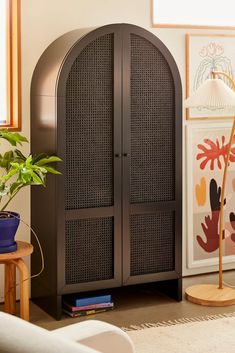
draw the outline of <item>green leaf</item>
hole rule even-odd
[[[9,131],[7,130],[0,130],[0,138],[2,138],[8,141],[11,145],[16,146],[18,144],[22,145],[22,142],[28,142],[27,138],[24,136],[18,133]]]
[[[6,151],[3,157],[4,159],[8,159],[8,160],[13,158],[13,152],[12,151],[8,151],[7,153]]]
[[[17,157],[21,159],[23,161],[27,160],[26,159],[26,158],[22,153],[22,152],[17,149],[14,150],[16,151],[14,151]]]
[[[12,183],[12,184],[10,188],[10,194],[12,195],[16,189],[17,190],[19,187],[20,186],[23,184],[21,182],[16,182]]]
[[[19,174],[17,181],[18,182],[22,182],[23,184],[30,183],[31,179],[32,181],[31,173],[33,172],[29,171],[31,172],[27,171],[23,171],[23,169]]]
[[[14,156],[13,151],[9,151],[7,152],[3,155],[4,156],[0,155],[0,167],[4,169],[8,172],[11,166],[10,162],[11,163],[14,159]]]
[[[32,170],[46,174],[47,172],[47,171],[45,167],[42,167],[32,164],[31,163],[30,167],[26,167],[29,168]]]
[[[33,182],[34,184],[39,185],[44,185],[44,180],[41,179],[37,173],[33,172],[31,176],[32,176]]]
[[[11,164],[10,164],[14,159],[14,155],[12,151],[9,151],[5,153],[3,157],[2,162],[3,160],[5,164],[5,168],[7,169],[8,172],[11,166]]]
[[[41,159],[38,163],[37,161],[37,165],[41,166],[49,163],[57,162],[61,162],[62,160],[62,159],[56,156],[51,156],[49,157]]]
[[[0,178],[0,183],[5,183],[13,176],[18,173],[18,170],[16,169],[11,169],[7,174],[1,177]]]
[[[8,151],[3,154],[0,154],[0,167],[6,172],[0,178],[0,203],[3,196],[6,196],[2,199],[8,198],[3,207],[0,208],[4,210],[19,191],[22,188],[29,185],[40,185],[45,187],[46,177],[48,173],[55,174],[62,174],[53,167],[49,166],[49,164],[63,161],[58,157],[53,155],[49,157],[45,152],[34,156],[30,155],[26,157],[18,148]],[[5,130],[0,130],[0,138],[7,140],[12,146],[22,145],[23,142],[28,142],[26,138],[21,134]]]
[[[23,165],[17,162],[13,162],[9,163],[12,164],[10,165],[16,169],[18,169],[18,170],[23,168]]]
[[[38,162],[40,160],[49,156],[46,155],[48,154],[42,153],[41,154],[33,156],[33,159],[32,164],[34,164]]]
[[[62,173],[58,171],[54,168],[52,167],[46,167],[44,168],[48,171],[47,172],[54,174],[58,174],[58,175]]]
[[[26,160],[25,163],[28,168],[30,168],[30,167],[32,160],[32,155],[29,155]]]

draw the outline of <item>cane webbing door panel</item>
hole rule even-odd
[[[66,221],[65,232],[65,262],[66,284],[72,284],[112,279],[114,276],[114,260],[113,256],[114,248],[114,225],[112,217],[95,218],[74,220]]]
[[[86,290],[92,284],[97,287],[121,285],[121,269],[119,251],[121,239],[120,226],[120,198],[115,191],[114,185],[116,185],[116,190],[121,189],[120,160],[114,158],[114,151],[120,144],[120,135],[114,133],[120,118],[118,110],[114,111],[115,101],[114,92],[118,96],[117,88],[114,84],[114,65],[121,66],[121,61],[116,58],[114,63],[114,52],[120,44],[114,33],[108,33],[93,40],[81,50],[71,66],[66,83],[65,116],[65,146],[66,162],[64,191],[66,215],[65,228],[65,265],[64,269],[65,291],[73,289]]]
[[[143,282],[163,277],[165,272],[178,276],[178,270],[175,255],[178,251],[177,228],[177,222],[181,216],[180,207],[181,200],[176,200],[176,187],[181,188],[180,183],[176,184],[176,166],[181,156],[176,156],[176,140],[181,138],[176,133],[176,100],[175,84],[170,65],[166,57],[151,38],[140,33],[134,33],[127,30],[124,45],[124,59],[127,63],[124,80],[126,89],[124,95],[128,97],[125,106],[125,115],[123,119],[124,150],[127,157],[124,163],[124,186],[123,190],[124,206],[123,213],[126,219],[123,225],[124,280],[125,284]]]
[[[112,206],[114,197],[113,192],[113,35],[109,34],[98,38],[85,47],[74,62],[69,73],[66,86],[66,183],[65,188],[66,206],[66,210]]]
[[[175,244],[174,237],[174,213],[171,211],[158,211],[160,212],[149,214],[134,214],[130,216],[130,276],[136,276],[171,271],[175,270],[175,263],[174,248]]]

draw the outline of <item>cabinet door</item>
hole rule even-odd
[[[64,273],[61,278],[62,293],[70,293],[74,291],[83,291],[117,286],[121,284],[121,185],[121,121],[120,117],[121,111],[120,103],[121,99],[121,40],[118,31],[104,34],[101,30],[90,33],[85,39],[86,45],[81,41],[73,51],[77,51],[77,56],[71,65],[66,84],[65,111],[65,149],[66,163],[64,191],[65,207],[64,255]]]
[[[171,55],[162,43],[155,37],[144,30],[138,29],[132,30],[127,26],[124,34],[123,53],[123,78],[124,82],[123,103],[123,219],[123,257],[124,261],[123,274],[124,284],[128,284],[178,278],[181,272],[181,116],[181,88],[179,74]]]

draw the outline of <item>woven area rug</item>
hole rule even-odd
[[[132,340],[136,349],[136,353],[219,353],[235,353],[235,312],[233,313],[218,315],[213,315],[201,318],[185,319],[174,321],[155,323],[148,323],[138,326],[133,325],[128,328],[122,328],[128,333]]]

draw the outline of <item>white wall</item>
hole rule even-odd
[[[175,59],[181,75],[184,91],[185,85],[185,33],[231,33],[235,34],[235,31],[178,29],[151,28],[150,12],[151,0],[62,0],[21,0],[22,4],[22,72],[22,133],[29,137],[30,131],[30,84],[34,68],[41,54],[48,45],[59,36],[68,31],[78,28],[94,27],[112,23],[131,23],[143,27],[152,32],[161,39],[171,52]],[[20,212],[23,219],[28,222],[30,218],[30,195],[29,190],[24,190],[15,201],[11,208]],[[25,226],[21,226],[18,235],[18,239],[29,240],[29,232]],[[186,245],[185,216],[184,218],[184,229],[183,233],[184,241],[184,274],[192,273],[185,268],[185,253]],[[0,296],[2,299],[2,291],[0,291]],[[185,185],[185,178],[182,183]],[[4,277],[1,272],[0,277]],[[1,283],[4,278],[0,278]]]

